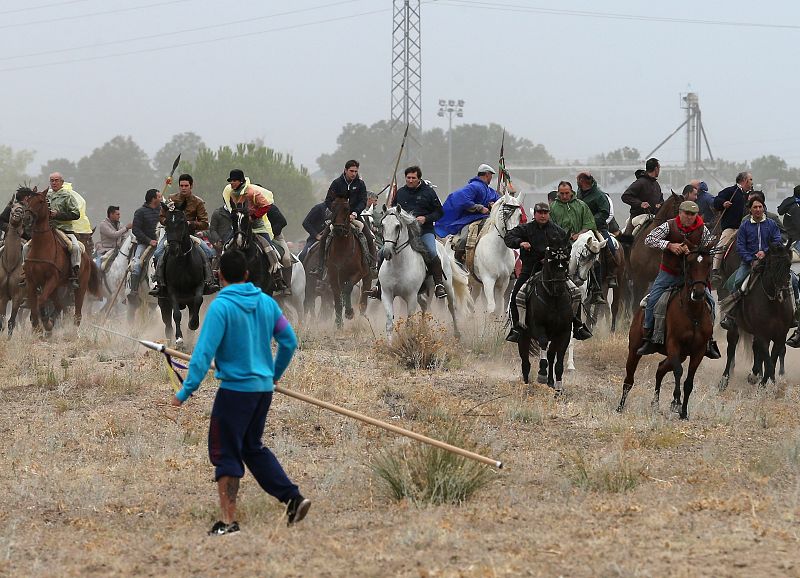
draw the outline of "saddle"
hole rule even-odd
[[[67,251],[69,253],[72,249],[72,242],[69,238],[66,233],[56,228],[54,230],[56,234],[56,238],[59,239],[62,245]],[[82,253],[86,253],[86,247],[82,242],[78,241],[78,244],[80,248]]]
[[[473,222],[469,224],[467,231],[466,239],[462,239],[460,235],[454,235],[451,239],[451,246],[455,252],[460,248],[465,251],[464,265],[468,271],[473,271],[474,267],[475,250],[480,239],[489,230],[485,226],[489,219],[485,218]]]
[[[662,344],[665,342],[666,328],[666,313],[670,302],[681,290],[683,286],[679,285],[671,288],[663,293],[655,305],[653,310],[654,318],[654,326],[651,341],[655,344]],[[640,303],[641,307],[645,307],[649,296],[649,292]],[[706,307],[710,307],[706,300]]]
[[[646,214],[644,215],[639,215],[631,220],[633,227],[632,231],[631,236],[635,239],[646,226],[649,223],[655,218],[653,214]]]
[[[107,272],[114,260],[119,253],[119,248],[115,248],[102,255],[100,264],[102,272],[105,273]]]

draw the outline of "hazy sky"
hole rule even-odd
[[[318,154],[331,151],[342,126],[348,122],[372,123],[390,115],[391,0],[326,1],[182,0],[0,0],[0,144],[37,150],[35,169],[48,158],[65,157],[76,160],[116,135],[130,135],[151,155],[175,133],[194,130],[212,147],[259,138],[313,169]],[[584,0],[495,1],[439,0],[422,4],[423,128],[447,125],[437,114],[439,97],[466,100],[464,122],[499,123],[515,134],[543,144],[557,159],[580,159],[628,144],[646,153],[684,120],[679,97],[689,90],[698,92],[705,126],[714,155],[740,161],[772,153],[800,166],[800,136],[796,112],[800,85],[797,60],[800,37],[800,4],[786,1],[722,2],[675,0],[660,3],[610,0],[601,3]],[[685,141],[682,135],[658,153],[663,162],[683,160]]]

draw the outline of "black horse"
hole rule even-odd
[[[202,250],[192,241],[184,212],[179,208],[169,209],[166,205],[162,205],[167,212],[165,231],[168,246],[162,257],[165,261],[165,274],[167,297],[158,299],[167,338],[173,339],[172,317],[175,323],[175,332],[176,342],[180,344],[184,341],[181,326],[181,310],[187,308],[189,313],[189,329],[193,331],[199,327],[199,313],[203,300],[205,272]]]
[[[272,276],[269,271],[269,262],[261,248],[252,229],[252,224],[247,207],[234,207],[231,212],[232,228],[233,232],[231,238],[225,245],[222,252],[237,250],[243,252],[247,260],[249,275],[247,279],[271,297],[275,288]]]
[[[721,390],[727,387],[731,371],[735,361],[735,353],[741,331],[753,335],[753,347],[754,357],[753,374],[747,379],[751,384],[756,382],[759,368],[764,367],[760,383],[763,387],[769,379],[775,382],[775,368],[778,358],[785,354],[786,347],[785,343],[793,315],[791,299],[791,249],[779,244],[771,244],[761,266],[761,272],[746,294],[736,306],[735,313],[736,326],[727,332],[727,362],[719,386]],[[770,342],[774,343],[770,352]]]
[[[518,348],[522,364],[522,375],[524,383],[529,383],[529,376],[531,365],[529,358],[530,351],[538,349],[540,357],[537,381],[553,387],[557,393],[563,391],[562,380],[564,365],[564,359],[570,340],[573,314],[571,297],[567,285],[567,275],[570,256],[570,246],[565,244],[547,247],[542,270],[531,279],[532,289],[528,292],[526,318],[527,329],[523,333],[518,343]]]

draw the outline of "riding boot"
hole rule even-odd
[[[366,235],[362,232],[354,231],[355,233],[362,251],[363,262],[371,272],[369,273],[374,273],[377,271],[375,265],[376,261],[373,258]]]
[[[378,280],[376,284],[375,288],[371,289],[366,292],[367,297],[371,299],[380,300],[382,295],[380,281]]]
[[[206,255],[204,258],[204,282],[203,295],[210,295],[220,290],[220,287],[216,283],[213,274],[210,261]]]
[[[514,343],[518,343],[523,331],[519,324],[520,311],[516,302],[517,298],[512,298],[509,306],[509,310],[511,321],[511,328],[505,340]],[[527,315],[526,311],[522,314]]]
[[[719,269],[712,269],[710,277],[711,282],[713,287],[719,288],[724,282],[724,280]]]
[[[320,241],[319,251],[317,266],[310,270],[309,274],[319,277],[320,279],[324,279],[325,275],[327,255],[329,246],[330,238],[329,236],[324,236]]]
[[[590,329],[582,322],[580,309],[579,307],[577,312],[574,316],[572,320],[573,338],[580,340],[584,340],[588,339],[592,337],[592,333]]]
[[[291,267],[284,267],[280,271],[284,285],[285,285],[284,294],[287,296],[292,295],[291,286],[291,279],[292,271]]]
[[[164,255],[156,263],[154,279],[155,287],[149,291],[149,295],[156,297],[166,297],[165,278],[165,264],[166,260]],[[132,285],[131,292],[136,292],[132,283]],[[136,287],[138,287],[138,278],[137,280]],[[207,273],[205,278],[208,278]],[[133,279],[133,274],[130,278]]]
[[[708,341],[706,349],[705,356],[711,359],[721,359],[721,353],[718,346],[716,342],[713,337]]]
[[[652,340],[653,328],[644,328],[644,333],[642,337],[642,344],[636,352],[636,354],[640,356],[649,355],[657,352],[656,344],[654,344]]]
[[[617,287],[617,266],[616,261],[614,257],[608,249],[605,251],[609,251],[606,255],[605,264],[605,277],[609,288],[613,288]]]
[[[141,274],[137,274],[131,273],[129,279],[129,287],[128,296],[134,295],[137,293],[138,287],[140,282]]]
[[[590,285],[589,290],[591,293],[589,301],[591,304],[600,305],[607,305],[608,303],[602,294],[602,287],[601,283],[597,280],[596,276],[592,276],[588,282]]]
[[[369,266],[373,274],[377,274],[378,270],[378,266],[377,251],[374,239],[371,235],[367,235],[362,233],[365,239],[367,248],[367,253],[370,259]]]
[[[796,348],[800,348],[800,329],[795,329],[794,333],[787,339],[786,344],[791,347]]]
[[[437,255],[430,260],[428,267],[433,277],[435,285],[434,290],[435,296],[440,299],[447,298],[447,292],[444,283],[444,275],[440,258]]]
[[[79,275],[80,271],[80,265],[73,265],[71,271],[71,275],[69,279],[74,290],[80,287]]]

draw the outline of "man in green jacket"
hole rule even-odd
[[[605,249],[606,253],[603,265],[605,275],[609,287],[616,287],[616,247],[610,236],[608,229],[608,224],[610,213],[610,203],[606,193],[601,190],[590,172],[584,171],[577,176],[577,182],[579,191],[578,198],[588,206],[594,217],[597,231],[608,241]]]
[[[558,194],[556,200],[550,205],[551,211],[550,216],[552,221],[558,225],[568,233],[571,242],[574,242],[584,232],[597,230],[594,217],[588,206],[582,201],[576,198],[570,182],[566,181],[561,181],[558,186]]]

